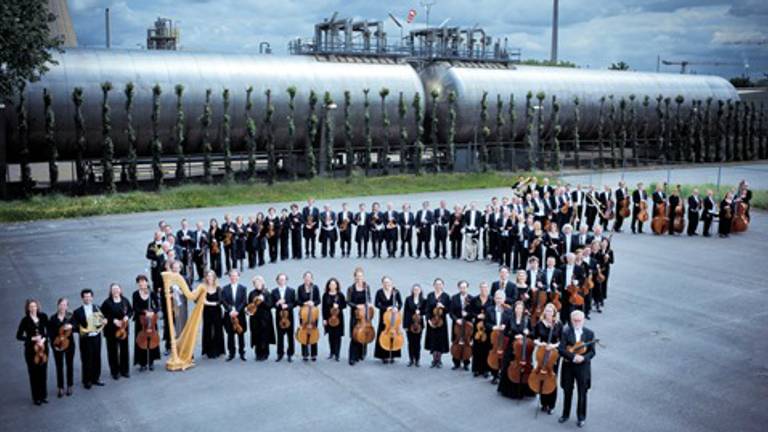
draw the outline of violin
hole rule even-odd
[[[412,316],[412,321],[410,326],[409,327],[409,331],[414,334],[418,334],[422,332],[422,319],[421,315],[417,310]]]
[[[288,309],[281,309],[279,315],[280,317],[278,325],[279,325],[279,328],[285,330],[289,328],[291,324],[290,317],[290,313]]]
[[[594,282],[591,274],[587,276],[582,285],[580,291],[580,293],[584,296],[588,295],[594,287]]]
[[[482,343],[486,341],[488,338],[485,327],[485,319],[477,319],[475,326],[474,340]]]
[[[388,309],[384,314],[382,318],[386,327],[384,329],[381,333],[378,340],[380,347],[386,351],[397,351],[401,349],[404,343],[404,337],[401,330],[402,321],[400,313],[393,308]],[[393,303],[395,294],[393,290]]]
[[[140,324],[142,328],[136,336],[136,342],[139,348],[143,350],[154,349],[159,346],[160,340],[157,328],[158,314],[154,313],[151,318],[148,318],[145,312],[140,318]]]
[[[221,254],[220,253],[220,249],[218,240],[214,239],[212,239],[211,244],[211,253],[215,255]]]
[[[119,340],[124,340],[127,338],[128,334],[128,324],[127,320],[124,319],[120,321],[121,323],[117,328],[115,332],[115,338]]]
[[[533,367],[530,361],[532,357],[534,346],[533,341],[523,331],[522,338],[515,338],[513,343],[514,359],[509,365],[507,369],[507,375],[511,382],[520,384],[527,382]],[[524,314],[523,323],[523,328],[527,328],[528,317]]]
[[[335,304],[334,305],[330,311],[330,316],[327,322],[329,327],[338,327],[340,324],[340,311],[339,307]]]
[[[538,237],[534,239],[530,247],[529,248],[529,253],[534,254],[536,250],[539,246],[541,244],[542,238],[543,237],[539,236]]]
[[[747,230],[750,222],[746,216],[746,212],[749,206],[743,201],[739,201],[736,206],[735,216],[732,220],[732,232],[736,233],[743,232]]]
[[[589,346],[596,344],[599,344],[600,339],[596,339],[585,343],[581,341],[575,343],[575,344],[567,346],[567,351],[575,355],[585,355]]]
[[[239,316],[235,315],[237,316],[230,316],[232,327],[235,333],[239,334],[243,334],[244,330],[240,322],[239,317]]]
[[[437,306],[433,308],[432,315],[429,322],[433,328],[438,328],[444,326],[444,312],[442,306]]]
[[[57,336],[54,338],[53,347],[56,351],[65,351],[69,348],[70,344],[70,338],[72,334],[72,329],[71,325],[67,326],[68,322],[59,327]],[[65,315],[65,321],[67,321],[71,316],[70,312]]]
[[[460,359],[466,361],[470,360],[472,355],[472,335],[473,327],[472,323],[463,318],[461,324],[454,322],[453,333],[454,339],[450,349],[452,357],[456,359]]]
[[[256,295],[253,300],[246,307],[246,312],[250,315],[255,315],[259,307],[263,301],[260,295]]]
[[[605,282],[606,278],[606,277],[602,271],[602,267],[601,265],[597,265],[597,274],[596,278],[599,284]]]
[[[578,287],[572,281],[566,289],[569,295],[568,299],[569,303],[573,306],[584,306],[584,297],[579,293],[580,291]]]
[[[372,318],[373,320],[374,310],[366,302],[363,308],[358,308],[356,311],[356,323],[353,329],[353,339],[360,344],[366,345],[372,342],[375,338],[375,332],[371,322]]]
[[[643,223],[647,222],[649,217],[648,212],[648,203],[643,200],[639,202],[639,207],[638,220]]]
[[[317,326],[317,322],[319,318],[319,309],[311,302],[302,306],[299,312],[300,326],[296,331],[295,337],[298,342],[303,345],[312,345],[318,342],[320,335]]]
[[[619,214],[622,218],[626,218],[630,216],[629,202],[629,198],[625,198],[620,201]],[[646,215],[647,217],[647,213],[646,211]]]
[[[557,376],[554,368],[557,364],[559,357],[559,352],[555,349],[548,350],[543,346],[539,346],[536,352],[536,366],[530,374],[528,381],[529,386],[534,393],[541,394],[549,394],[556,390],[557,380]],[[549,344],[551,340],[552,331],[557,323],[553,323],[550,329],[547,344]]]
[[[48,358],[47,349],[45,343],[38,343],[40,342],[34,344],[34,364],[39,365],[47,362]]]

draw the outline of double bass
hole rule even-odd
[[[378,339],[379,344],[382,349],[389,352],[397,351],[401,349],[404,343],[404,337],[401,330],[402,320],[400,313],[395,308],[394,302],[395,300],[395,290],[393,289],[391,294],[392,298],[392,306],[384,312],[382,318],[385,326]]]
[[[296,331],[295,337],[298,342],[303,345],[312,345],[317,343],[320,336],[317,324],[319,317],[319,309],[310,301],[309,303],[302,306],[299,312],[300,326]]]
[[[678,184],[677,188],[679,201],[678,205],[674,208],[674,215],[672,227],[675,233],[682,233],[684,229],[685,224],[684,217],[684,209],[682,196],[680,193],[680,187]]]
[[[626,197],[620,201],[618,214],[623,218],[628,218],[630,215],[629,203],[629,199],[630,198]],[[646,212],[646,216],[647,218],[647,214]]]
[[[534,346],[533,341],[524,331],[521,339],[515,338],[513,345],[514,359],[509,365],[507,369],[507,375],[510,381],[514,383],[523,384],[529,380],[529,376],[533,368],[531,362]],[[524,314],[523,323],[523,328],[527,329],[528,318],[527,314]]]
[[[738,201],[736,205],[735,217],[733,217],[732,222],[732,232],[736,233],[743,232],[747,230],[750,222],[746,215],[746,213],[748,206],[744,201]]]
[[[639,203],[639,210],[637,218],[640,222],[644,223],[647,222],[649,217],[648,212],[648,205],[646,201],[642,199]]]

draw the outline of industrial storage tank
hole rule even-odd
[[[618,121],[618,106],[620,99],[635,95],[637,118],[643,118],[642,100],[647,95],[652,99],[649,108],[651,132],[657,127],[655,108],[657,95],[672,98],[671,111],[677,109],[674,100],[677,95],[683,95],[686,114],[691,101],[713,99],[713,112],[717,105],[716,101],[740,100],[736,90],[727,80],[717,76],[656,73],[515,65],[481,64],[469,65],[438,61],[419,71],[427,93],[436,88],[440,93],[438,108],[438,120],[445,125],[447,121],[449,107],[446,96],[453,90],[456,94],[456,142],[471,141],[480,128],[481,99],[484,91],[488,92],[488,118],[486,126],[495,131],[496,99],[499,94],[504,104],[505,125],[509,125],[507,112],[510,95],[514,95],[516,118],[516,135],[522,135],[525,130],[525,109],[526,95],[529,91],[533,94],[532,105],[538,105],[537,92],[544,92],[546,97],[542,106],[545,132],[549,130],[549,121],[552,103],[552,96],[556,96],[561,108],[559,117],[561,126],[572,125],[574,98],[579,97],[581,123],[579,127],[582,138],[596,137],[601,97],[606,96],[605,115],[607,124],[608,96],[613,95]],[[447,129],[441,127],[439,133],[440,140],[446,140]],[[427,115],[431,117],[431,104],[427,104]],[[564,130],[562,135],[567,136],[569,131]]]
[[[223,115],[222,90],[230,89],[231,142],[232,151],[244,151],[246,87],[253,86],[253,115],[258,129],[262,126],[266,103],[265,90],[271,89],[273,107],[272,128],[277,148],[287,148],[289,86],[296,86],[295,113],[295,149],[302,149],[306,139],[309,91],[314,90],[319,98],[316,108],[319,124],[323,124],[324,92],[328,90],[337,107],[332,112],[335,123],[335,145],[342,146],[345,140],[343,126],[344,91],[351,92],[350,120],[356,146],[364,143],[363,89],[369,89],[372,134],[377,145],[383,137],[379,90],[385,87],[390,91],[386,105],[390,123],[390,143],[394,145],[399,141],[397,103],[400,91],[408,100],[408,111],[405,121],[409,136],[415,136],[415,123],[411,102],[415,93],[423,93],[423,88],[417,72],[407,63],[389,59],[362,59],[345,62],[330,62],[310,56],[282,56],[175,51],[83,49],[72,48],[53,56],[57,63],[37,82],[29,84],[25,91],[29,115],[31,161],[44,161],[48,158],[44,124],[43,89],[48,88],[52,93],[56,124],[55,133],[60,160],[74,159],[76,154],[73,91],[75,87],[83,87],[85,100],[82,108],[87,132],[86,158],[99,158],[102,154],[101,116],[102,98],[101,83],[110,81],[114,88],[109,95],[116,158],[120,158],[127,154],[126,120],[124,87],[127,82],[134,82],[133,125],[137,132],[139,156],[150,156],[152,88],[156,83],[162,87],[159,130],[165,153],[172,154],[175,143],[172,138],[177,116],[175,85],[184,84],[183,110],[186,120],[186,153],[202,152],[200,116],[203,112],[206,89],[212,89],[211,105],[213,113],[209,132],[215,152],[221,152],[218,139]],[[18,146],[12,144],[7,155],[10,162],[18,161]],[[8,125],[15,129],[17,124],[14,110],[5,110],[11,117]]]

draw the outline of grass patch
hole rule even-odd
[[[110,195],[97,195],[81,197],[74,197],[58,194],[33,197],[27,200],[19,200],[0,203],[0,222],[14,222],[36,220],[74,218],[98,215],[121,214],[189,208],[231,206],[269,202],[303,201],[311,195],[321,200],[349,196],[363,196],[502,187],[510,186],[521,173],[488,172],[484,173],[447,173],[420,175],[395,175],[383,177],[367,177],[356,175],[348,179],[337,179],[319,178],[308,180],[277,182],[270,186],[264,183],[247,183],[205,185],[192,184],[168,188],[158,192],[129,192]]]

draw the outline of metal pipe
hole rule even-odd
[[[553,20],[552,27],[551,58],[551,62],[553,65],[557,63],[558,59],[558,38],[559,4],[559,0],[554,0],[553,7]]]
[[[110,15],[110,9],[106,7],[105,12],[105,30],[106,44],[106,48],[109,49],[111,48],[111,36]]]

